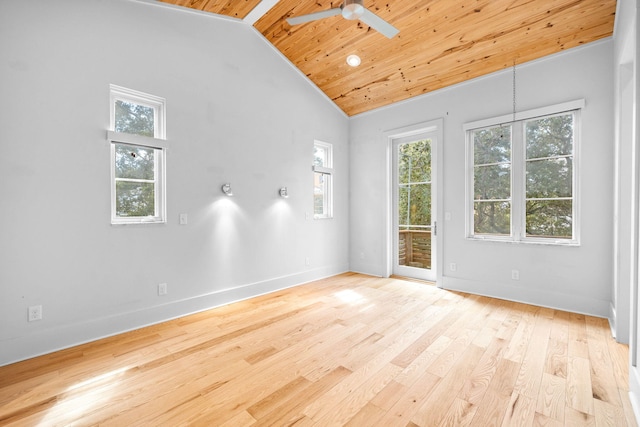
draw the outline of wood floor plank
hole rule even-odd
[[[509,360],[519,363],[523,360],[525,354],[528,347],[529,341],[533,333],[535,322],[535,317],[533,313],[524,313],[521,317],[513,336],[506,350],[504,357]]]
[[[401,369],[397,366],[389,363],[356,388],[345,394],[337,394],[332,396],[331,403],[323,407],[322,411],[315,411],[315,415],[311,416],[309,407],[305,410],[305,414],[322,426],[339,425],[337,426],[345,425],[365,407],[371,399],[387,385],[391,382]],[[339,400],[332,400],[339,397]]]
[[[552,375],[545,372],[543,375],[537,402],[536,412],[560,422],[564,422],[564,415],[566,404],[566,379]]]
[[[396,426],[405,426],[420,409],[427,397],[431,395],[441,380],[441,378],[425,371],[419,378],[415,380],[411,386],[401,390],[407,390],[400,393],[394,400],[393,404],[383,417],[377,420],[372,420],[372,425],[381,427]],[[382,408],[383,405],[376,405]]]
[[[254,425],[256,421],[248,412],[244,411],[239,413],[235,416],[224,423],[220,424],[220,427],[246,427]]]
[[[519,393],[514,393],[514,387],[518,378],[518,373],[521,369],[520,364],[507,359],[501,359],[486,391],[478,405],[478,410],[473,420],[474,424],[479,425],[501,425],[504,419],[509,419],[508,414],[513,414],[515,411],[514,407],[518,402]]]
[[[624,409],[620,406],[616,406],[607,402],[602,401],[598,399],[594,399],[594,409],[596,422],[596,426],[610,426],[614,427],[618,426],[622,426],[626,424]]]
[[[456,398],[453,402],[441,423],[441,425],[448,426],[454,426],[459,427],[471,425],[473,419],[478,408],[477,406],[458,398]]]
[[[593,416],[594,412],[591,378],[591,373],[589,360],[581,357],[569,357],[567,379],[567,385],[566,394],[568,406],[576,410]]]
[[[394,358],[392,362],[398,366],[405,368],[417,357],[437,339],[443,334],[446,329],[456,320],[458,313],[450,310],[447,315],[443,317],[417,340],[400,354]]]
[[[534,425],[536,418],[535,406],[536,404],[535,399],[532,399],[517,392],[514,392],[511,397],[502,422],[502,426],[517,427]]]
[[[396,378],[388,384],[378,393],[373,397],[369,403],[374,405],[385,412],[389,411],[398,401],[401,397],[406,394],[409,388],[405,385],[399,383]]]
[[[569,427],[591,427],[596,426],[596,421],[594,416],[574,409],[568,406],[565,410],[565,426]]]
[[[258,402],[247,408],[246,412],[248,413],[257,420],[262,418],[267,414],[273,411],[275,408],[280,406],[283,401],[289,400],[296,396],[304,389],[309,387],[311,383],[310,381],[303,377],[298,377]]]
[[[326,393],[336,385],[349,376],[352,372],[343,367],[338,367],[323,377],[312,383],[306,388],[298,392],[297,396],[282,402],[269,413],[261,417],[258,421],[260,426],[272,426],[295,425],[302,420],[307,419],[303,411],[309,403],[314,401]]]
[[[591,368],[592,392],[593,397],[604,402],[612,403],[617,406],[622,407],[620,396],[614,373],[614,367],[609,352],[609,347],[602,337],[596,336],[588,338],[589,357]]]
[[[588,350],[587,335],[585,321],[585,316],[581,314],[570,313],[569,337],[568,348],[568,356],[579,357],[586,359],[589,357]]]
[[[536,413],[533,422],[532,427],[561,427],[564,425],[563,422],[553,419],[539,413]]]
[[[499,363],[506,347],[505,340],[498,338],[494,338],[491,345],[487,349],[471,374],[465,381],[459,396],[461,400],[471,403],[476,405],[480,403],[493,378],[498,368]]]
[[[342,425],[349,427],[360,427],[365,426],[370,424],[372,420],[378,419],[384,416],[385,411],[377,406],[371,403],[367,403],[359,412],[346,423]]]
[[[419,355],[396,377],[395,381],[400,383],[409,387],[412,386],[415,381],[423,372],[427,371],[427,369],[440,354],[451,344],[452,340],[448,337],[444,336],[440,336],[428,347]]]
[[[519,393],[532,399],[537,399],[542,378],[541,373],[544,369],[551,325],[551,320],[545,316],[536,316],[534,329],[529,341],[515,387]]]
[[[569,341],[569,318],[566,312],[555,310],[553,317],[547,350],[544,372],[554,376],[566,379]]]
[[[468,329],[463,329],[449,346],[430,364],[427,370],[435,375],[442,377],[445,377],[458,360],[465,352],[475,337],[478,333],[478,330]]]
[[[446,417],[450,407],[454,402],[464,383],[462,379],[466,378],[472,373],[485,350],[470,344],[460,359],[460,363],[456,364],[438,384],[432,393],[427,397],[418,411],[412,418],[411,421],[422,426],[427,426],[438,425]]]
[[[516,425],[577,426],[602,425],[637,426],[628,395],[628,347],[614,342],[606,319],[439,289],[429,284],[395,278],[377,278],[355,273],[347,273],[228,305],[10,365],[0,367],[0,426],[61,425],[142,426],[152,425],[231,426],[331,426],[404,427]]]

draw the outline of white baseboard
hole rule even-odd
[[[442,280],[442,285],[444,289],[464,292],[533,305],[599,317],[608,318],[610,301],[600,300],[576,294],[568,295],[530,287],[481,282],[444,276]]]
[[[612,302],[609,305],[609,311],[608,318],[611,330],[611,333],[614,338],[617,338],[617,331],[616,333],[617,322],[616,324],[617,318],[616,309]]]
[[[640,379],[638,373],[638,368],[631,366],[629,374],[629,397],[636,420],[640,420]]]
[[[317,280],[349,271],[348,266],[339,265],[315,269],[226,289],[133,311],[118,313],[73,324],[69,324],[24,336],[8,339],[0,343],[0,367],[5,365],[115,335],[213,308]]]

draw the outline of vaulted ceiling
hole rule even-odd
[[[218,0],[159,0],[164,2],[245,20],[252,25],[347,114],[351,116],[555,53],[613,35],[616,0],[364,0],[364,6],[397,28],[400,32],[390,39],[357,20],[346,20],[340,15],[292,26],[287,23],[286,18],[340,7],[342,0],[261,0]],[[361,66],[351,67],[346,62],[347,55],[356,54],[362,59]]]

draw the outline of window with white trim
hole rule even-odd
[[[479,239],[565,244],[578,244],[577,159],[579,112],[585,101],[577,101],[559,106],[521,113],[508,121],[503,117],[465,125],[468,156],[468,203],[467,216],[469,237]]]
[[[314,182],[314,218],[318,219],[323,218],[332,218],[333,214],[332,209],[333,202],[332,197],[332,181],[333,169],[332,148],[331,144],[319,141],[314,141],[314,158],[313,162]]]
[[[110,114],[111,120],[108,138],[110,142],[111,174],[111,221],[115,224],[140,223],[165,223],[165,162],[164,158],[165,122],[165,99],[118,86],[110,85]]]

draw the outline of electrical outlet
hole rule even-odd
[[[179,224],[182,225],[187,225],[188,221],[188,214],[184,213],[181,213],[179,216]]]
[[[310,257],[305,257],[305,266],[309,266],[310,264]]]
[[[366,253],[362,252],[360,254],[360,259],[363,260],[365,259],[365,254]]]
[[[450,263],[449,267],[452,272],[458,271],[457,270],[457,264],[452,262],[453,263]]]
[[[42,305],[38,305],[34,306],[30,306],[28,309],[28,321],[30,322],[35,321],[42,320]]]
[[[167,283],[162,283],[158,284],[158,295],[161,296],[166,295],[168,291],[167,288]]]
[[[512,280],[519,280],[519,270],[514,269],[513,271],[512,269],[511,276]]]

